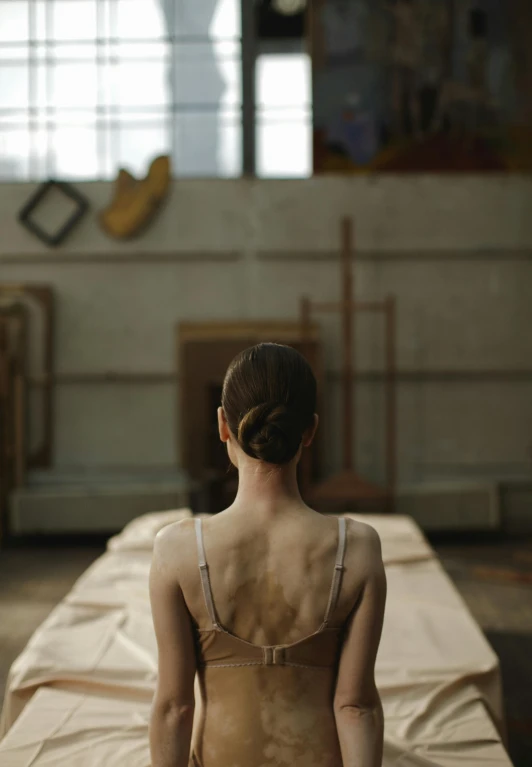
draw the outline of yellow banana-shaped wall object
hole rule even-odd
[[[127,170],[120,170],[115,184],[113,198],[109,206],[102,211],[99,216],[100,225],[105,232],[112,237],[120,239],[127,239],[133,237],[139,233],[150,223],[161,203],[166,196],[170,185],[170,158],[166,156],[160,156],[153,160],[145,179],[136,179]]]

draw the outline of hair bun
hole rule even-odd
[[[250,409],[242,418],[238,426],[238,441],[244,451],[252,457],[268,463],[279,464],[287,463],[295,457],[301,441],[301,427],[294,415],[284,404],[262,403]]]

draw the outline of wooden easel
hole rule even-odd
[[[10,304],[20,304],[23,308],[32,305],[38,310],[42,331],[42,373],[36,381],[42,394],[42,422],[41,429],[42,435],[41,442],[28,453],[26,461],[28,469],[39,468],[49,468],[52,464],[53,456],[54,416],[53,406],[54,338],[54,297],[53,290],[49,285],[0,283],[0,304],[4,307],[8,308]],[[35,331],[28,312],[28,335]]]
[[[7,309],[0,305],[0,545],[9,534],[8,515],[8,502],[11,491],[23,486],[25,480],[26,462],[26,389],[25,366],[27,350],[27,315],[25,307],[20,304],[14,304]]]
[[[395,384],[396,366],[396,304],[394,296],[389,296],[382,302],[354,302],[354,280],[352,268],[353,252],[352,222],[349,217],[342,220],[342,298],[340,302],[329,303],[313,302],[306,296],[301,299],[301,324],[303,341],[307,337],[312,321],[312,311],[333,312],[340,311],[342,316],[343,350],[342,386],[343,396],[343,471],[309,488],[305,496],[308,502],[324,509],[352,511],[361,506],[384,506],[387,511],[393,511],[396,486],[396,388]],[[384,313],[386,321],[386,488],[379,487],[359,476],[356,472],[353,439],[357,429],[353,404],[353,384],[356,374],[356,367],[353,356],[354,332],[356,313],[363,312]]]
[[[272,341],[292,346],[305,356],[314,371],[318,384],[318,389],[322,389],[322,375],[321,348],[318,329],[315,325],[309,325],[304,344],[301,338],[301,329],[298,321],[258,320],[222,320],[202,322],[181,322],[177,328],[176,341],[176,366],[180,376],[178,393],[180,414],[177,443],[180,447],[180,464],[192,479],[202,485],[200,506],[215,514],[233,502],[238,486],[237,471],[228,470],[229,463],[225,447],[220,443],[215,410],[220,403],[223,382],[228,365],[238,352],[264,341]],[[304,451],[299,466],[300,483],[306,487],[320,475],[320,441],[319,436],[312,451]]]

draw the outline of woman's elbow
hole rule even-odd
[[[151,711],[151,717],[152,721],[156,720],[161,723],[178,726],[184,722],[188,722],[194,715],[195,706],[194,702],[180,702],[169,700],[162,701],[158,700],[154,700]]]

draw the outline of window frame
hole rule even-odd
[[[1,48],[19,47],[20,56],[1,56],[0,62],[6,70],[17,59],[26,67],[27,91],[24,104],[0,109],[0,118],[5,117],[0,133],[5,142],[14,141],[27,148],[27,155],[22,160],[21,179],[11,176],[8,170],[2,174],[8,182],[37,182],[63,175],[54,153],[54,137],[58,131],[67,135],[74,130],[86,131],[86,169],[64,177],[68,182],[85,180],[93,182],[111,180],[122,165],[120,141],[134,140],[135,128],[145,130],[151,127],[162,143],[166,141],[173,159],[178,157],[176,112],[187,112],[192,120],[203,111],[235,125],[240,135],[239,143],[240,157],[234,172],[225,173],[218,166],[216,178],[259,177],[257,162],[257,132],[261,119],[257,96],[256,72],[259,56],[270,53],[293,54],[306,53],[305,40],[259,41],[256,26],[256,4],[254,0],[240,0],[240,36],[213,39],[235,42],[234,64],[240,55],[240,101],[230,105],[179,104],[176,96],[175,71],[178,46],[187,38],[176,36],[173,16],[160,5],[168,34],[160,37],[168,49],[157,53],[161,64],[166,60],[169,71],[171,97],[166,104],[133,106],[120,102],[105,92],[109,85],[102,81],[118,64],[118,50],[136,42],[155,43],[158,37],[149,37],[145,41],[110,36],[117,31],[118,3],[114,0],[94,0],[94,36],[78,40],[56,39],[52,21],[54,0],[27,0],[27,39],[0,41]],[[54,100],[53,89],[59,73],[68,61],[55,52],[70,44],[73,48],[85,45],[86,63],[95,67],[95,102],[86,105],[58,107]],[[200,170],[175,177],[207,178]],[[76,63],[82,71],[82,57],[75,51]],[[312,103],[309,103],[309,123],[312,130]],[[209,43],[206,36],[196,44]],[[299,178],[289,174],[283,178]]]

